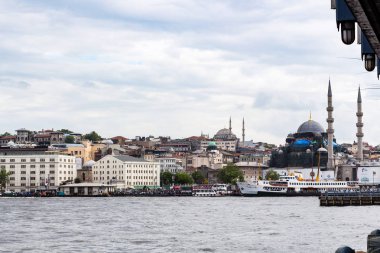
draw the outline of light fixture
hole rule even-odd
[[[375,69],[376,65],[376,59],[375,54],[365,54],[364,57],[364,61],[365,69],[368,71],[373,71]]]
[[[341,38],[344,44],[348,45],[352,44],[355,40],[355,22],[353,21],[345,21],[341,23]]]
[[[341,38],[343,42],[343,43],[348,45],[353,43],[355,40],[355,22],[356,20],[348,6],[345,0],[336,0],[336,18],[337,26],[338,30],[341,29]]]
[[[361,38],[362,41],[361,46],[361,50],[362,60],[364,60],[364,65],[366,70],[368,71],[372,71],[375,69],[376,65],[376,56],[374,51],[367,38],[363,32],[362,31]]]

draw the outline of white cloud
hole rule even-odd
[[[50,128],[67,128],[83,132],[95,130],[106,136],[117,135],[133,136],[150,134],[184,137],[198,134],[202,131],[212,135],[220,128],[227,126],[229,115],[233,117],[233,128],[237,135],[241,134],[241,118],[246,117],[247,138],[282,144],[287,134],[296,130],[299,124],[306,120],[311,109],[314,118],[325,126],[327,82],[330,75],[332,79],[336,122],[335,126],[337,141],[352,141],[355,137],[355,110],[356,90],[359,83],[364,87],[377,81],[374,73],[365,74],[362,62],[339,57],[360,57],[359,45],[345,46],[340,40],[340,35],[336,29],[334,11],[330,11],[328,1],[163,1],[87,1],[11,1],[1,2],[0,29],[1,40],[0,45],[0,91],[3,95],[0,101],[0,116],[8,119],[7,124],[3,124],[0,131],[9,131],[21,127],[33,129]],[[365,139],[375,144],[380,142],[376,129],[378,95],[372,90],[363,90],[365,117]]]

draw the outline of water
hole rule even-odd
[[[334,252],[340,245],[348,245],[356,249],[366,249],[366,235],[380,226],[379,206],[357,207],[319,207],[318,197],[272,198],[245,198],[235,197],[213,198],[179,197],[144,198],[132,197],[121,197],[119,198],[0,198],[0,252],[240,252]]]

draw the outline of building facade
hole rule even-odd
[[[182,171],[183,171],[183,167],[177,164],[177,160],[176,158],[168,157],[160,157],[162,158],[157,158],[154,160],[160,164],[160,171],[163,172],[167,171],[175,174],[176,173]]]
[[[7,187],[7,189],[15,192],[28,191],[35,191],[41,189],[56,189],[63,181],[71,181],[75,179],[77,175],[75,163],[75,157],[65,155],[53,154],[44,154],[35,154],[13,155],[0,155],[0,168],[4,168],[11,173]]]
[[[112,184],[117,184],[119,188],[141,188],[145,186],[151,188],[158,187],[160,184],[160,164],[156,162],[149,162],[140,158],[137,158],[126,155],[107,155],[95,163],[92,168],[93,178],[93,183]]]

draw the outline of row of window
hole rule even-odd
[[[29,159],[22,158],[21,160],[20,158],[21,163],[32,162],[56,162],[55,158],[46,159],[44,158],[37,159],[33,158]],[[73,159],[62,159],[63,158],[59,159],[60,163],[63,160],[63,162],[76,162]],[[6,163],[7,161],[7,159],[0,159],[1,164],[2,163]],[[12,158],[8,160],[10,161],[8,162],[16,162],[16,159]]]
[[[27,180],[27,177],[19,177],[21,178],[18,180],[23,181]],[[36,180],[36,177],[31,177],[28,179],[32,181]],[[11,181],[15,181],[15,177],[10,177],[9,180]],[[43,180],[43,181],[47,179],[43,177],[40,177],[39,180]],[[48,179],[52,180],[55,180],[55,177],[51,177]]]
[[[59,167],[62,168],[62,167],[65,168],[74,168],[74,165],[62,165],[61,163]],[[46,168],[47,165],[43,164],[40,164],[38,167],[40,168]],[[23,165],[19,166],[23,169],[24,168],[28,168],[28,165],[23,164]],[[9,165],[9,168],[13,169],[16,168],[16,165]],[[51,164],[50,163],[49,168],[55,168],[55,164]],[[37,168],[37,167],[36,165],[32,164],[31,166],[30,164],[30,168]],[[2,164],[1,168],[5,168],[4,164],[3,166]]]
[[[18,187],[18,186],[22,187],[26,187],[26,185],[27,187],[26,183],[22,183],[19,185],[15,185],[14,183],[10,183],[9,186],[14,187]],[[33,183],[29,183],[31,184],[27,186],[31,187],[34,187],[38,185],[38,184]],[[39,186],[46,186],[46,184],[44,183],[40,183]],[[50,183],[50,186],[55,186],[55,183]]]
[[[143,173],[147,174],[147,173],[151,174],[156,173],[158,172],[151,170],[126,170],[126,173],[138,173],[142,174]],[[107,174],[111,174],[110,171],[106,171],[107,172],[105,173],[105,171],[100,171],[95,170],[94,169],[93,174]],[[112,174],[117,174],[117,171],[112,171]],[[119,174],[124,174],[124,171],[119,171]]]

